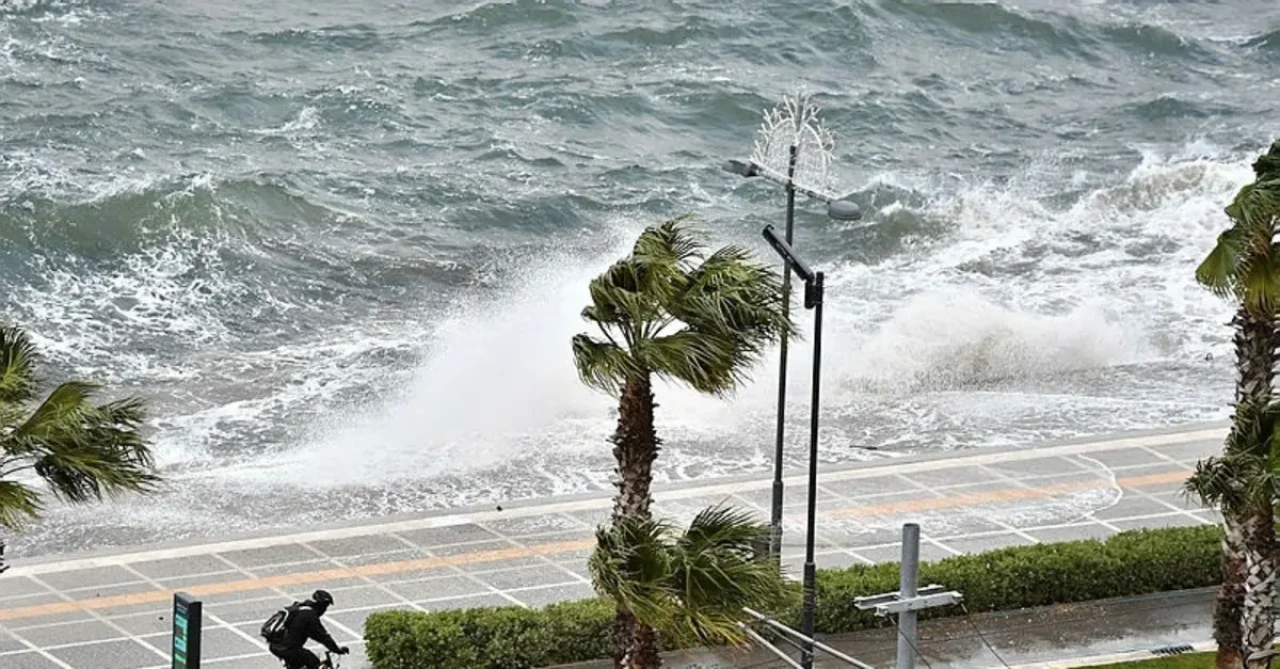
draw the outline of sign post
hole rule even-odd
[[[920,528],[918,524],[909,523],[903,525],[902,558],[900,565],[900,588],[898,592],[855,598],[855,606],[861,610],[874,610],[877,615],[883,617],[896,614],[898,618],[897,669],[915,669],[915,659],[919,654],[917,650],[917,621],[918,611],[960,603],[963,599],[961,593],[954,591],[945,591],[941,585],[930,585],[922,587],[918,586]]]
[[[185,592],[175,592],[173,610],[172,659],[172,669],[199,669],[201,654],[202,603]]]

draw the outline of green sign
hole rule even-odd
[[[202,603],[182,591],[174,594],[172,648],[172,669],[199,669],[200,664],[202,609]]]

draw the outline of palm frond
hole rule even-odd
[[[1184,483],[1184,491],[1197,499],[1207,508],[1220,509],[1228,512],[1242,507],[1245,496],[1243,480],[1246,473],[1237,468],[1238,463],[1224,462],[1222,457],[1212,456],[1196,463],[1196,470]]]
[[[34,361],[35,355],[34,346],[24,331],[14,326],[0,326],[0,403],[20,403],[30,401],[34,396],[36,381],[34,370]]]
[[[701,235],[691,225],[694,216],[686,214],[648,228],[640,234],[633,248],[633,256],[649,263],[668,265],[681,272],[686,272],[692,262],[701,256],[705,243]]]
[[[1225,442],[1224,451],[1225,455],[1248,455],[1259,458],[1266,458],[1270,451],[1277,420],[1280,415],[1280,405],[1274,404],[1266,400],[1246,400],[1237,404],[1234,412],[1232,425]]]
[[[582,314],[593,321],[621,326],[643,322],[653,317],[650,315],[656,310],[652,299],[641,292],[642,268],[638,263],[628,259],[616,263],[590,282],[588,289],[591,299],[591,311]]]
[[[1265,255],[1251,254],[1241,262],[1238,269],[1237,292],[1241,303],[1253,313],[1266,317],[1270,314],[1274,314],[1280,306],[1280,266],[1276,266],[1280,259],[1280,254],[1269,253]]]
[[[617,606],[633,613],[637,619],[656,628],[666,628],[670,626],[673,604],[668,585],[670,570],[670,548],[666,538],[670,527],[658,521],[627,517],[610,527],[601,527],[597,532],[597,544],[587,564],[598,593],[613,600]]]
[[[1195,276],[1198,283],[1207,288],[1217,296],[1225,298],[1233,294],[1240,264],[1246,248],[1241,240],[1241,231],[1233,227],[1221,233],[1214,247],[1197,268]]]
[[[716,333],[701,333],[686,329],[671,334],[642,341],[637,347],[637,354],[644,367],[661,377],[681,381],[701,392],[719,396],[727,395],[745,380],[746,363],[737,342],[730,338]]]
[[[752,519],[747,513],[718,505],[702,511],[678,541],[673,557],[672,589],[679,594],[681,605],[675,622],[693,632],[702,642],[741,642],[742,633],[736,622],[742,619],[742,607],[765,608],[783,603],[790,595],[777,562],[756,555],[755,547],[770,534],[770,527]]]
[[[627,380],[638,373],[638,366],[630,353],[610,342],[598,341],[585,334],[579,334],[572,339],[572,346],[575,363],[580,379],[587,385],[615,395],[619,393]]]
[[[1226,211],[1232,219],[1242,224],[1252,233],[1257,232],[1248,236],[1258,244],[1265,244],[1268,240],[1265,233],[1274,223],[1274,218],[1280,210],[1280,181],[1274,180],[1261,179],[1242,187]]]
[[[40,440],[54,440],[78,437],[85,423],[91,420],[96,410],[90,400],[98,388],[96,384],[77,381],[62,383],[52,391],[45,399],[15,431],[12,436],[19,439]]]
[[[149,456],[140,458],[138,450],[100,444],[87,445],[76,443],[67,443],[49,447],[35,463],[35,471],[59,498],[76,503],[97,500],[127,492],[149,492],[155,490],[159,480],[150,467]]]
[[[39,494],[29,487],[16,481],[0,480],[0,526],[12,530],[16,530],[22,528],[28,520],[34,519],[43,508]]]
[[[11,456],[25,457],[58,497],[73,502],[83,502],[127,492],[148,492],[155,489],[159,478],[154,474],[152,456],[139,430],[144,417],[141,401],[130,399],[95,406],[91,400],[97,386],[81,382],[67,382],[56,387],[27,419],[5,437],[3,450]]]
[[[1280,181],[1260,171],[1256,180],[1241,187],[1225,212],[1232,222],[1232,227],[1221,234],[1216,244],[1196,270],[1197,281],[1220,297],[1234,297],[1250,310],[1262,316],[1268,316],[1280,308],[1280,250],[1274,241],[1280,216]]]
[[[775,341],[784,333],[791,334],[796,329],[782,306],[781,281],[777,273],[764,266],[750,261],[751,253],[741,247],[727,246],[717,251],[692,270],[684,290],[666,304],[671,315],[688,326],[677,333],[654,339],[645,356],[655,373],[680,380],[703,392],[724,396],[748,379],[747,371],[758,362],[767,345]]]
[[[573,343],[581,379],[594,387],[616,393],[629,373],[646,371],[689,384],[699,391],[725,396],[748,378],[747,371],[758,362],[767,346],[785,333],[795,334],[795,326],[782,308],[781,279],[777,272],[754,261],[750,250],[730,245],[704,257],[702,240],[689,224],[687,215],[647,228],[637,239],[631,255],[614,264],[589,284],[591,303],[581,312],[584,319],[598,324],[610,342],[630,354],[628,359],[606,348],[605,344],[580,335]]]
[[[745,556],[754,554],[756,543],[761,539],[770,536],[771,530],[769,525],[755,520],[750,512],[725,505],[717,505],[706,508],[697,514],[679,541],[679,545],[686,551],[696,553],[712,547],[741,550]]]
[[[691,272],[688,286],[671,308],[674,315],[694,328],[727,332],[741,338],[747,347],[761,346],[777,339],[783,334],[794,334],[796,328],[783,308],[782,277],[773,269],[753,261],[749,251],[740,247],[728,246],[717,251]]]
[[[121,493],[154,491],[159,483],[151,453],[140,430],[145,418],[143,403],[135,398],[100,404],[93,402],[99,385],[75,380],[60,384],[32,409],[27,409],[35,397],[34,353],[30,340],[20,329],[0,326],[0,525],[13,528],[42,511],[40,494],[29,486],[11,478],[22,472],[33,472],[44,481],[56,497],[73,502],[95,500]]]
[[[742,641],[742,633],[737,624],[743,617],[742,607],[765,608],[787,601],[792,595],[777,564],[766,558],[757,558],[753,548],[770,533],[768,526],[754,521],[748,513],[724,507],[713,507],[698,514],[688,529],[672,539],[673,528],[655,521],[627,519],[597,532],[598,544],[589,564],[596,590],[635,615],[639,621],[681,638],[692,634],[705,643]]]
[[[728,245],[717,250],[689,272],[690,279],[689,290],[693,292],[713,292],[726,289],[735,289],[741,286],[758,287],[765,292],[777,295],[781,285],[781,275],[754,260],[755,256],[749,249],[735,245]]]
[[[1261,155],[1252,165],[1255,174],[1259,180],[1280,180],[1280,138],[1272,143],[1267,152]]]
[[[1280,491],[1280,470],[1275,465],[1280,463],[1274,438],[1277,421],[1280,416],[1280,405],[1262,401],[1244,401],[1237,405],[1230,430],[1221,455],[1210,457],[1197,463],[1195,471],[1184,484],[1184,491],[1197,498],[1206,506],[1230,513],[1238,513],[1262,506],[1270,505]]]
[[[780,299],[774,305],[759,299],[742,299],[748,296],[725,293],[691,294],[683,296],[678,306],[681,321],[688,324],[693,330],[734,338],[745,351],[760,352],[768,345],[778,340],[783,333],[790,335],[797,331],[782,310]]]
[[[86,426],[85,442],[99,448],[112,450],[118,453],[120,458],[145,470],[154,469],[154,459],[149,447],[140,429],[146,418],[145,406],[141,400],[136,398],[127,398],[98,406],[97,418]]]

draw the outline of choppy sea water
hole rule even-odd
[[[759,228],[782,220],[780,190],[721,172],[721,160],[747,154],[762,111],[801,86],[813,94],[837,140],[833,178],[866,209],[870,225],[833,223],[802,203],[796,243],[828,276],[822,454],[830,462],[1013,443],[1222,418],[1230,400],[1229,307],[1195,286],[1191,271],[1225,222],[1221,209],[1250,175],[1249,161],[1280,133],[1280,7],[1270,0],[941,2],[902,0],[795,2],[622,1],[539,2],[0,0],[0,285],[5,317],[29,328],[44,350],[47,377],[84,376],[151,400],[157,455],[172,489],[161,497],[83,509],[57,508],[13,543],[22,555],[293,525],[607,488],[612,401],[577,383],[568,351],[589,278],[619,255],[643,225],[692,211],[715,242],[762,245]],[[660,387],[661,481],[766,471],[770,467],[776,358],[729,403]],[[792,348],[793,465],[801,464],[807,415],[808,345]]]

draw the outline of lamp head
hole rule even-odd
[[[723,170],[745,177],[753,177],[758,175],[758,168],[754,162],[746,161],[735,159],[729,159],[722,166]]]
[[[857,221],[862,219],[862,213],[860,207],[854,202],[847,200],[833,200],[828,203],[828,215],[831,219],[839,221]]]
[[[797,257],[789,244],[778,235],[772,225],[767,225],[761,233],[764,237],[782,258],[790,271],[794,271],[799,278],[807,283],[814,280],[815,274],[804,262]]]

